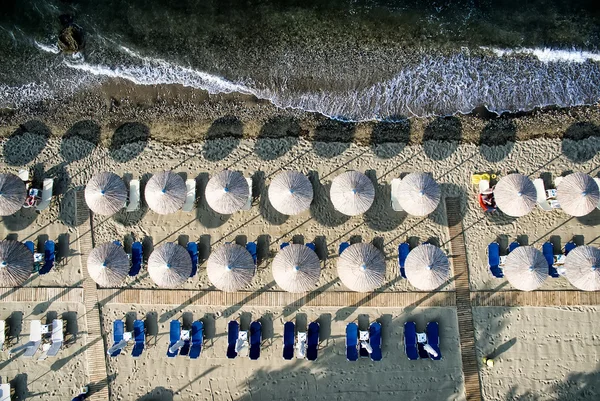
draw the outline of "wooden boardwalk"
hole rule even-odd
[[[474,326],[472,312],[467,259],[462,222],[460,216],[460,203],[458,198],[446,198],[446,209],[449,234],[451,239],[450,243],[452,264],[455,276],[455,282],[456,304],[459,330],[466,399],[468,401],[477,401],[482,400],[482,396],[479,375],[479,370],[475,347]]]

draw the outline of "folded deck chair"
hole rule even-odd
[[[493,276],[497,278],[502,278],[504,275],[502,269],[499,267],[500,263],[500,247],[497,242],[493,242],[488,245],[488,266]]]
[[[358,327],[356,323],[352,322],[347,324],[346,331],[346,356],[348,361],[356,361],[358,358]]]
[[[260,355],[260,347],[262,339],[262,327],[260,321],[256,321],[250,324],[250,345],[249,356],[251,360],[255,360],[259,359]]]
[[[247,183],[249,188],[249,192],[248,199],[246,203],[241,209],[242,210],[249,210],[251,209],[253,197],[252,196],[252,178],[246,178]]]
[[[419,359],[419,355],[417,345],[417,339],[416,324],[413,322],[406,322],[404,328],[405,352],[409,359],[410,360],[415,360]]]
[[[381,342],[381,324],[378,322],[372,322],[369,327],[369,334],[370,338],[369,342],[371,346],[372,350],[370,357],[372,361],[379,361],[382,359]]]
[[[564,254],[565,256],[569,254],[568,253],[577,247],[577,246],[573,241],[569,241],[569,242],[565,244],[564,249]]]
[[[427,344],[432,348],[433,352],[429,349],[428,351],[430,359],[435,360],[439,360],[442,358],[440,349],[439,344],[439,326],[437,322],[429,322],[426,328],[427,340]]]
[[[508,249],[509,253],[513,251],[520,246],[519,242],[515,241],[514,241],[510,243]]]
[[[51,345],[47,352],[47,356],[56,356],[60,350],[62,346],[64,340],[63,323],[62,319],[54,319],[52,323]]]
[[[341,244],[340,242],[338,253],[340,256],[350,245],[350,243],[348,242],[342,242]]]
[[[202,321],[196,321],[192,323],[191,334],[191,344],[189,354],[190,359],[196,359],[200,356],[202,348],[203,340],[203,325]]]
[[[228,324],[228,339],[227,358],[232,359],[237,356],[236,345],[238,340],[239,332],[239,322],[231,320]]]
[[[133,242],[131,252],[131,267],[129,272],[129,276],[136,276],[139,272],[141,268],[143,259],[143,248],[141,242]]]
[[[36,207],[37,211],[45,210],[49,205],[52,198],[53,190],[53,178],[45,178],[43,181],[43,186],[41,200]]]
[[[0,401],[11,401],[11,390],[10,383],[0,383]]]
[[[284,249],[285,247],[289,246],[289,242],[282,242],[280,245],[280,250]]]
[[[179,352],[179,350],[183,344],[181,340],[181,325],[180,321],[176,320],[172,320],[170,323],[170,338],[169,347],[167,351],[167,356],[171,358],[176,356]]]
[[[361,358],[365,358],[369,357],[370,353],[372,352],[372,348],[369,342],[370,338],[368,330],[359,330],[359,355]]]
[[[121,349],[128,343],[124,339],[124,324],[123,320],[115,320],[113,323],[113,346],[106,352],[112,357],[116,357],[121,353]]]
[[[55,262],[55,242],[51,240],[46,240],[44,246],[44,263],[41,269],[39,270],[39,274],[45,274],[49,273],[54,266]]]
[[[290,360],[293,358],[294,354],[295,327],[294,323],[289,321],[284,324],[283,343],[283,360]]]
[[[41,320],[32,320],[30,323],[30,328],[29,341],[26,345],[26,349],[23,355],[25,357],[32,357],[36,353],[39,348],[42,339],[41,326]]]
[[[311,322],[308,327],[306,356],[309,361],[313,361],[317,360],[318,354],[319,336],[320,330],[320,326],[318,322]]]
[[[128,203],[126,209],[127,212],[131,212],[139,210],[140,198],[140,181],[136,179],[131,179],[129,186],[129,196]]]
[[[196,183],[195,179],[187,179],[185,183],[187,191],[186,198],[185,202],[182,207],[182,211],[187,212],[191,212],[194,206],[194,205],[196,198]]]
[[[391,180],[391,206],[394,211],[404,211],[398,200],[398,194],[400,186],[402,180],[398,178],[396,178]]]
[[[188,242],[187,246],[187,250],[191,258],[192,265],[192,269],[190,274],[190,278],[195,276],[197,272],[198,258],[198,244],[195,242]]]
[[[547,262],[548,266],[548,273],[551,277],[555,278],[559,277],[558,271],[554,265],[554,255],[553,244],[549,242],[545,242],[542,246],[542,252]]]
[[[400,273],[403,278],[406,278],[405,270],[404,268],[406,259],[410,251],[410,247],[408,243],[404,242],[399,245],[398,250],[398,261],[399,265]]]
[[[538,178],[533,180],[537,195],[537,200],[538,206],[542,209],[546,211],[550,211],[553,209],[547,199],[547,196],[543,179]]]
[[[316,247],[315,243],[311,243],[313,242],[309,243],[306,243],[305,246],[306,246],[314,252],[316,253]]]
[[[144,321],[140,320],[135,320],[133,326],[133,335],[135,343],[132,352],[132,357],[139,357],[142,353],[144,349],[145,345],[145,328]]]

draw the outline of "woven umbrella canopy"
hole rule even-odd
[[[584,173],[576,172],[564,177],[557,187],[557,199],[562,209],[569,215],[578,217],[587,215],[593,211],[598,205],[600,201],[600,192],[597,184],[593,178]]]
[[[566,277],[573,286],[585,291],[600,291],[600,249],[590,246],[579,246],[570,251],[567,256],[564,263]]]
[[[98,285],[106,287],[117,286],[121,284],[123,280],[127,277],[130,269],[130,260],[122,247],[110,242],[101,245],[93,249],[90,253],[87,260],[87,268],[90,276]]]
[[[409,252],[405,262],[405,273],[407,278],[413,286],[420,290],[427,291],[431,291],[441,286],[449,279],[450,273],[450,267],[448,259],[445,253],[438,247],[431,244],[422,244]]]
[[[330,191],[330,197],[335,209],[344,214],[350,216],[355,216],[366,212],[371,206],[374,200],[375,192],[373,184],[367,176],[357,171],[347,171],[334,178]]]
[[[285,215],[295,215],[308,210],[313,199],[313,188],[311,183],[306,176],[296,171],[284,171],[277,175],[272,181],[268,191],[268,196],[271,203],[276,210]]]
[[[510,174],[500,179],[495,187],[493,192],[495,201],[499,209],[506,214],[513,217],[520,217],[530,212],[536,206],[537,193],[536,189],[532,181],[524,175],[523,174]]]
[[[358,292],[370,292],[381,286],[385,278],[386,265],[384,255],[379,249],[368,243],[357,243],[350,246],[344,250],[338,259],[337,265],[338,275],[343,284],[351,290]]]
[[[274,279],[283,290],[293,293],[307,292],[314,288],[320,277],[320,260],[313,250],[304,245],[298,244],[290,244],[281,250],[274,259],[272,265]]]
[[[178,175],[170,171],[164,171],[153,175],[146,185],[145,192],[145,199],[150,209],[159,214],[170,214],[175,212],[181,208],[185,202],[187,191],[184,180]]]
[[[412,173],[403,178],[399,186],[397,196],[398,201],[402,207],[408,214],[416,216],[425,216],[433,212],[437,207],[440,201],[441,195],[441,191],[439,186],[435,180],[429,174],[419,172]]]
[[[32,274],[34,261],[32,252],[26,246],[20,242],[12,240],[4,240],[0,242],[0,287],[14,287],[22,285]]]
[[[542,252],[535,248],[530,246],[520,246],[508,254],[505,264],[504,273],[509,282],[516,288],[523,291],[530,291],[540,287],[548,276],[548,264]]]
[[[8,216],[17,212],[24,204],[27,194],[25,183],[17,176],[7,173],[9,174],[0,174],[0,216]]]
[[[153,281],[160,287],[173,288],[185,282],[190,276],[192,269],[192,263],[191,258],[187,250],[183,247],[177,244],[171,243],[164,243],[154,249],[149,258],[148,263],[148,272]]]
[[[88,206],[93,212],[101,215],[110,216],[116,213],[125,206],[128,194],[126,186],[119,176],[110,172],[103,172],[93,176],[88,182],[85,189],[85,199]]]
[[[251,282],[256,270],[252,256],[244,247],[236,244],[225,244],[213,251],[207,262],[207,273],[210,280],[214,286],[223,291],[230,292],[235,292],[245,287]]]
[[[246,203],[250,194],[250,189],[245,178],[240,172],[228,170],[224,170],[212,177],[207,184],[205,192],[206,200],[209,206],[218,213],[223,214],[232,214],[242,208]]]

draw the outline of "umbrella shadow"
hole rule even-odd
[[[423,136],[423,149],[426,155],[432,160],[444,160],[454,153],[462,139],[462,126],[461,121],[456,117],[450,116],[448,117],[437,117],[426,126]]]
[[[391,204],[391,188],[390,184],[383,182],[379,183],[377,180],[377,172],[373,170],[366,170],[365,175],[370,178],[373,183],[375,191],[375,197],[373,203],[364,215],[365,222],[369,228],[379,231],[392,231],[402,224],[407,215],[405,212],[397,212],[392,209]]]
[[[562,138],[561,149],[563,154],[570,160],[576,163],[581,163],[589,161],[597,155],[600,150],[600,126],[594,123],[588,122],[576,122],[567,128]]]
[[[196,179],[199,199],[197,203],[196,212],[196,219],[206,228],[218,228],[227,222],[232,215],[222,215],[213,210],[207,203],[205,193],[209,178],[209,173],[200,173]]]
[[[236,116],[228,115],[215,120],[209,128],[206,134],[202,153],[204,158],[209,161],[218,161],[223,159],[229,155],[234,149],[238,147],[239,143],[243,136],[243,124]]]
[[[8,165],[17,166],[25,165],[31,162],[44,150],[51,135],[49,127],[40,121],[36,120],[30,120],[21,125],[10,135],[3,148],[4,159]]]
[[[148,126],[138,122],[127,122],[118,127],[113,134],[109,148],[109,154],[115,161],[123,163],[132,160],[141,154],[147,145],[150,139],[150,130]]]
[[[282,116],[273,116],[262,127],[258,135],[254,149],[255,153],[263,160],[274,160],[284,155],[295,146],[302,131],[298,121],[294,117]]]
[[[410,140],[410,132],[411,124],[409,119],[403,116],[393,116],[378,122],[374,126],[372,130],[371,141],[371,147],[374,154],[380,158],[385,159],[391,158],[401,153]]]
[[[266,180],[265,173],[261,171],[257,171],[252,177],[253,183],[256,187],[258,193],[260,194],[259,207],[261,215],[272,225],[282,225],[288,220],[289,216],[282,214],[273,207],[268,196],[268,187],[265,182]]]
[[[325,119],[316,127],[312,142],[315,153],[320,157],[329,158],[341,155],[344,151],[348,149],[354,138],[356,126],[355,123],[332,119]]]
[[[335,209],[329,197],[329,191],[331,184],[323,185],[320,181],[318,173],[314,171],[309,171],[308,177],[312,184],[314,196],[310,208],[311,216],[318,222],[329,227],[334,227],[343,224],[351,218],[343,214]]]
[[[78,161],[90,155],[98,145],[100,140],[101,130],[99,125],[96,121],[90,120],[83,120],[77,122],[66,131],[62,138],[60,148],[60,156],[68,163]]]
[[[479,146],[481,155],[487,160],[491,162],[499,162],[508,156],[513,149],[516,139],[516,127],[512,119],[500,117],[492,120],[485,126],[481,133],[479,140]]]

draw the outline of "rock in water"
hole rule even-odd
[[[61,15],[61,23],[63,23],[63,28],[59,36],[58,42],[58,46],[64,54],[65,53],[70,54],[79,52],[83,49],[84,45],[84,38],[83,29],[77,25],[72,22],[72,17],[69,16],[68,23],[64,23],[68,21]]]

